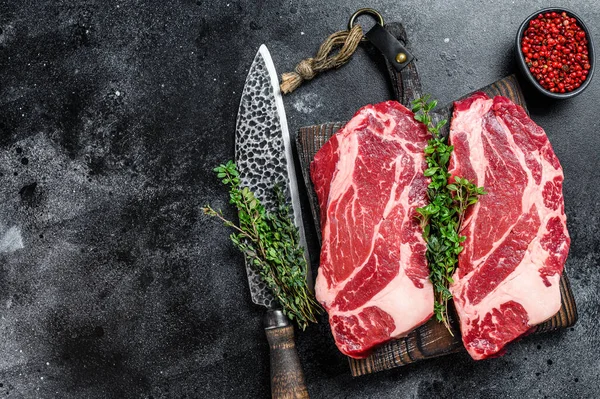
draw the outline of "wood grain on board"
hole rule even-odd
[[[349,359],[352,376],[358,376],[401,366],[419,361],[465,350],[462,344],[456,315],[452,314],[451,320],[453,335],[441,324],[432,319],[403,338],[393,340],[379,347],[368,357],[364,359]],[[297,147],[302,173],[307,190],[312,213],[319,240],[321,240],[319,214],[319,204],[310,177],[309,167],[316,153],[331,136],[344,125],[344,122],[335,122],[301,128],[297,138]],[[560,281],[560,288],[562,305],[558,313],[550,319],[537,326],[536,333],[551,331],[572,326],[577,320],[577,314],[576,305],[565,270]],[[515,76],[511,75],[479,90],[484,92],[490,97],[501,95],[526,108],[523,95]],[[450,119],[452,104],[437,111],[441,116]]]

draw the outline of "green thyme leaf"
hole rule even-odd
[[[247,261],[258,273],[282,307],[285,315],[291,320],[295,320],[299,327],[304,330],[310,322],[317,322],[316,316],[322,312],[322,308],[307,287],[307,264],[303,249],[299,244],[299,231],[290,218],[290,210],[281,187],[276,185],[274,193],[278,208],[273,212],[266,212],[262,204],[248,187],[240,187],[239,173],[234,162],[230,161],[213,169],[217,176],[229,189],[230,202],[237,208],[239,224],[227,220],[220,210],[216,211],[208,205],[202,208],[206,215],[217,217],[227,226],[233,228],[235,232],[230,235],[231,242],[244,254]]]
[[[427,256],[430,272],[429,277],[434,287],[435,302],[434,307],[434,313],[437,320],[445,324],[451,333],[448,318],[448,302],[452,297],[449,287],[453,282],[452,276],[458,263],[458,255],[464,250],[461,244],[467,238],[458,234],[467,208],[478,202],[478,196],[487,194],[483,187],[478,187],[467,179],[456,175],[452,181],[451,176],[448,172],[448,164],[454,147],[447,144],[447,138],[442,136],[440,131],[448,121],[443,119],[435,124],[430,113],[437,105],[437,100],[430,101],[430,95],[412,101],[414,115],[414,119],[425,124],[432,135],[424,151],[428,168],[424,171],[424,175],[431,178],[431,182],[428,187],[429,204],[417,210],[423,231],[423,236],[427,244]]]

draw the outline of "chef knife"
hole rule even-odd
[[[263,44],[259,49],[249,70],[241,98],[236,125],[235,148],[236,163],[240,176],[240,186],[249,188],[262,203],[267,211],[275,211],[276,201],[273,194],[275,185],[279,184],[285,191],[286,198],[291,205],[293,219],[299,230],[300,242],[306,251],[306,243],[298,194],[298,190],[291,145],[291,141],[277,75],[268,48]],[[309,398],[294,341],[293,327],[288,319],[282,312],[268,288],[251,266],[246,261],[246,269],[253,302],[268,309],[265,318],[265,330],[270,348],[271,374],[271,389],[273,398]],[[311,274],[309,268],[306,276],[311,287]],[[309,257],[305,254],[308,268],[310,265]]]

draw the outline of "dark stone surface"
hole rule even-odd
[[[9,1],[0,1],[0,396],[10,398],[256,398],[269,396],[268,347],[261,326],[262,310],[251,304],[242,259],[229,242],[227,229],[201,214],[200,207],[208,202],[233,217],[224,192],[210,169],[233,156],[235,116],[246,72],[260,43],[268,44],[279,72],[291,69],[302,58],[312,54],[327,35],[344,27],[351,12],[367,3],[356,1],[285,1],[235,2],[198,0],[162,1]],[[584,94],[567,102],[548,102],[527,94],[533,118],[545,128],[566,172],[564,189],[572,246],[567,266],[580,314],[579,323],[571,330],[529,337],[511,347],[505,357],[476,363],[463,353],[353,380],[345,359],[335,350],[326,321],[296,335],[312,398],[491,398],[596,397],[600,381],[598,319],[600,315],[598,171],[600,80],[597,76]],[[444,103],[515,71],[512,49],[515,32],[526,15],[548,4],[544,2],[441,2],[411,0],[369,2],[389,19],[405,23],[419,66],[424,89]],[[361,105],[388,99],[390,92],[376,53],[361,49],[346,67],[319,77],[285,99],[291,132],[304,125],[349,118]],[[571,0],[552,3],[570,7],[582,15],[599,41],[600,4]],[[306,225],[313,240],[314,226]]]

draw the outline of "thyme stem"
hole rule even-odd
[[[412,101],[414,119],[424,124],[432,135],[424,151],[427,164],[424,174],[432,179],[428,187],[428,194],[429,204],[424,207],[417,209],[423,229],[423,236],[427,244],[427,256],[430,272],[429,277],[434,287],[434,313],[437,320],[445,325],[448,331],[452,334],[449,322],[448,311],[448,303],[452,296],[449,287],[453,282],[452,276],[458,265],[458,257],[463,249],[462,243],[467,239],[459,234],[468,207],[478,202],[478,196],[486,194],[484,187],[478,187],[472,182],[464,178],[455,176],[453,182],[450,181],[451,176],[448,172],[448,166],[453,147],[447,143],[447,139],[439,131],[448,121],[443,120],[434,125],[430,112],[438,105],[436,100],[430,100],[430,95]]]
[[[264,207],[247,187],[240,187],[239,173],[232,160],[214,169],[219,179],[229,188],[230,202],[238,210],[239,225],[225,218],[220,210],[216,211],[208,205],[202,208],[205,214],[218,218],[235,231],[229,236],[235,247],[243,253],[247,261],[259,274],[282,307],[285,314],[290,320],[294,320],[303,331],[311,321],[317,323],[316,316],[322,312],[322,308],[308,289],[306,280],[307,266],[303,248],[299,244],[299,231],[290,218],[290,211],[281,187],[275,185],[277,208],[273,213],[266,212]]]

